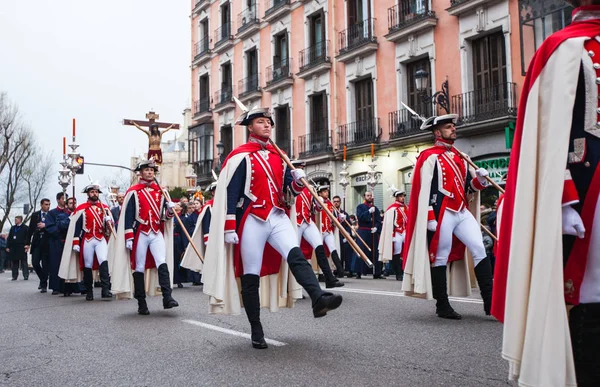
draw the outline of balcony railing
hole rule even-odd
[[[435,13],[429,9],[429,0],[400,0],[400,3],[388,9],[388,26],[389,32],[393,32],[419,20],[435,16]]]
[[[291,62],[291,58],[285,58],[278,62],[277,62],[270,66],[266,68],[266,81],[267,85],[275,83],[283,79],[291,77],[291,68],[290,64]]]
[[[338,150],[344,145],[351,147],[369,144],[372,143],[378,143],[381,135],[381,130],[379,124],[379,118],[375,117],[370,119],[358,121],[342,125],[337,128],[337,142]]]
[[[300,51],[300,66],[299,70],[302,71],[318,64],[326,62],[330,60],[328,53],[329,41],[326,40],[319,42],[312,46]]]
[[[206,179],[208,177],[212,177],[212,171],[214,167],[218,164],[218,160],[216,159],[217,158],[213,159],[200,160],[196,162],[196,174],[198,180]]]
[[[256,4],[252,2],[251,6],[242,11],[238,16],[238,33],[244,31],[249,27],[254,24],[258,24],[259,22]]]
[[[423,133],[420,129],[422,123],[420,120],[413,118],[413,115],[407,109],[403,109],[388,113],[389,125],[389,135],[390,139],[403,137]],[[432,103],[423,103],[412,107],[422,116],[425,117],[432,117]]]
[[[290,4],[290,0],[269,0],[268,2],[268,6],[265,12],[265,17],[266,17],[274,12],[279,8],[285,5],[289,5]]]
[[[227,40],[228,40],[233,38],[231,34],[231,23],[227,23],[223,24],[218,28],[215,31],[214,42],[215,40],[215,46],[220,44]]]
[[[459,115],[458,124],[460,125],[508,116],[516,116],[518,104],[516,96],[516,84],[508,82],[490,87],[480,89],[457,95],[451,97],[451,112]]]
[[[260,74],[253,74],[243,79],[238,82],[238,92],[240,93],[240,97],[246,95],[255,91],[260,91],[259,78],[260,80]]]
[[[312,131],[316,127],[319,131],[314,132],[298,137],[298,150],[300,159],[324,154],[332,152],[331,140],[327,128],[327,122],[319,124],[314,123],[310,126]]]
[[[215,106],[217,107],[229,103],[233,101],[233,92],[231,86],[227,87],[225,87],[220,90],[217,90],[214,95]]]
[[[209,36],[205,36],[197,42],[196,43],[194,47],[194,60],[198,59],[201,56],[209,52]]]
[[[210,110],[210,100],[207,96],[207,98],[202,98],[199,100],[194,101],[194,116],[205,112],[209,112]]]
[[[345,53],[363,45],[370,43],[376,43],[377,39],[374,33],[374,25],[375,19],[371,18],[356,23],[346,30],[339,32],[338,39],[339,37],[339,54]]]

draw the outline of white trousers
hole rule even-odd
[[[137,240],[135,261],[136,265],[135,271],[143,273],[145,271],[147,250],[149,249],[154,259],[157,269],[161,264],[166,263],[166,246],[162,232],[155,233],[151,231],[148,235],[140,232]]]
[[[304,221],[298,228],[298,244],[300,244],[303,237],[310,245],[314,249],[323,244],[323,240],[322,239],[321,234],[318,229],[314,222],[308,223]]]
[[[392,243],[393,241],[393,254],[395,255],[400,254],[402,253],[402,249],[405,238],[405,233],[403,233],[395,232],[393,236]]]
[[[323,234],[323,240],[330,252],[330,254],[331,254],[338,249],[336,249],[335,238],[335,234],[334,234],[330,232],[327,232]]]
[[[94,257],[95,253],[99,264],[101,264],[107,260],[108,250],[108,245],[105,238],[103,238],[100,240],[93,238],[88,241],[84,241],[83,246],[83,252],[84,264],[85,268],[92,268]]]
[[[251,215],[247,216],[243,229],[240,250],[244,270],[244,274],[260,275],[264,250],[266,243],[269,243],[285,260],[292,249],[298,246],[297,240],[294,234],[294,230],[289,217],[282,210],[274,208],[268,217],[267,221],[263,221]]]
[[[486,253],[479,224],[472,214],[464,208],[461,212],[457,212],[446,210],[439,228],[439,240],[436,258],[434,263],[434,267],[447,265],[448,257],[452,247],[452,238],[454,234],[466,247],[471,253],[473,257],[475,266],[486,257]]]

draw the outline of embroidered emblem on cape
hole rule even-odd
[[[571,278],[564,283],[564,292],[566,296],[572,296],[575,290],[573,281]]]
[[[569,152],[568,156],[568,160],[569,164],[580,163],[584,160],[586,152],[586,138],[577,138],[573,140],[573,152]]]

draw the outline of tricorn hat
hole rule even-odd
[[[100,191],[100,186],[98,182],[89,182],[91,183],[87,185],[83,188],[82,193],[86,193],[91,190],[94,189],[98,191],[98,193],[102,193],[101,189]]]
[[[217,186],[217,182],[215,181],[213,182],[207,187],[205,191],[207,191],[207,192],[215,190]]]
[[[297,160],[292,160],[291,162],[294,167],[304,167],[306,166],[306,162],[305,161],[296,159]]]
[[[275,126],[270,109],[257,107],[256,108],[248,109],[237,97],[233,97],[234,101],[242,111],[242,113],[238,119],[236,120],[235,125],[247,126],[251,124],[253,119],[261,117],[268,118],[270,122],[271,126]]]
[[[139,162],[134,170],[136,172],[140,172],[145,168],[153,168],[157,173],[158,169],[158,165],[155,162],[153,158],[149,159],[151,160],[142,160]]]
[[[324,185],[317,185],[317,189],[316,189],[318,193],[319,193],[326,189],[328,190],[331,187],[327,184],[322,184]]]
[[[433,130],[439,125],[450,123],[456,123],[458,116],[457,114],[447,114],[445,115],[437,116],[433,116],[423,121],[422,125],[420,126],[420,130]]]

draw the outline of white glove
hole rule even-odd
[[[373,214],[375,211],[375,206],[373,206],[369,208],[369,213]]]
[[[73,247],[73,251],[75,251],[77,253],[81,252],[80,251],[80,246],[78,245],[74,245]]]
[[[481,183],[483,185],[487,185],[488,182],[486,178],[489,174],[487,170],[484,168],[480,168],[476,170],[475,169],[475,173],[480,184]]]
[[[177,204],[171,201],[167,201],[167,203],[166,203],[168,208],[171,209],[175,208]]]
[[[324,203],[324,198],[320,196],[318,197],[320,198],[318,198],[321,203]]]
[[[104,223],[108,223],[107,222],[113,221],[113,219],[111,215],[106,214],[104,217]]]
[[[340,222],[344,222],[346,219],[346,215],[342,213],[340,213],[339,216],[339,220]]]
[[[293,179],[296,183],[302,185],[302,183],[299,179],[306,178],[306,174],[305,174],[304,170],[300,169],[294,169],[290,171]]]
[[[563,234],[571,235],[576,236],[579,238],[584,238],[585,234],[585,228],[583,224],[582,220],[578,212],[569,205],[567,205],[562,207],[562,228]]]
[[[347,243],[348,242],[346,238],[343,238],[342,241],[342,243]]]
[[[227,232],[224,237],[225,243],[232,244],[237,244],[239,243],[239,239],[237,233],[235,232]]]
[[[374,228],[371,228],[371,233],[373,234],[377,232],[377,228],[376,227],[372,227]]]
[[[127,240],[125,245],[128,250],[132,250],[133,246],[133,240]]]
[[[434,232],[437,230],[438,222],[435,220],[429,220],[427,224],[427,230],[430,231]]]

